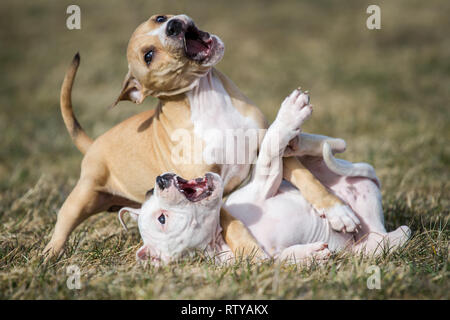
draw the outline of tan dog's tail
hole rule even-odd
[[[71,94],[72,88],[77,70],[80,63],[80,56],[78,52],[74,57],[70,66],[65,76],[62,86],[60,96],[60,104],[62,116],[67,129],[74,143],[79,150],[84,154],[86,153],[93,141],[85,132],[75,117],[72,107],[72,103]]]

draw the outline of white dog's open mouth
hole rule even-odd
[[[202,178],[198,178],[190,180],[186,180],[182,178],[177,176],[174,180],[174,184],[178,191],[184,195],[189,201],[196,202],[204,199],[210,196],[213,192],[215,188],[213,181],[213,177],[207,174]]]
[[[184,36],[184,40],[185,52],[186,56],[190,59],[198,62],[202,62],[209,57],[210,57],[213,51],[214,41],[213,37],[207,32],[202,31],[195,27],[195,25],[190,25],[187,29]]]

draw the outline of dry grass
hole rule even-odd
[[[365,28],[367,1],[285,1],[229,1],[213,4],[209,1],[79,1],[82,11],[82,31],[69,31],[65,27],[67,1],[6,1],[0,2],[0,67],[0,125],[2,129],[0,158],[0,299],[85,298],[159,299],[172,298],[288,298],[349,298],[449,298],[449,271],[448,267],[449,231],[450,126],[449,122],[450,78],[449,3],[441,1],[379,1],[382,11],[382,30],[370,31]],[[200,257],[158,269],[135,265],[134,256],[140,240],[136,227],[124,234],[114,214],[103,213],[91,218],[73,233],[64,258],[51,265],[42,265],[39,253],[49,239],[60,206],[78,178],[81,156],[70,141],[60,117],[58,102],[59,89],[64,72],[73,54],[79,50],[83,56],[74,94],[74,104],[80,121],[91,136],[96,136],[127,117],[156,104],[151,98],[141,107],[124,103],[112,111],[105,110],[116,96],[126,71],[125,48],[130,34],[138,24],[153,13],[184,13],[193,17],[199,26],[221,36],[227,46],[227,52],[219,67],[272,119],[285,95],[300,84],[311,91],[315,111],[305,130],[345,138],[349,147],[343,157],[355,161],[367,161],[374,165],[383,184],[385,216],[388,230],[405,223],[414,230],[413,238],[403,250],[374,259],[337,255],[328,264],[307,269],[296,267],[281,267],[273,264],[251,265],[244,262],[228,267],[219,267]],[[69,290],[66,285],[66,266],[77,264],[82,272],[82,290]],[[368,290],[366,284],[366,267],[373,264],[381,268],[381,290]]]

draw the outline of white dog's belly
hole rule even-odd
[[[382,198],[380,189],[376,182],[368,178],[360,177],[350,177],[340,176],[330,171],[325,164],[323,160],[317,157],[303,157],[302,162],[316,177],[320,181],[352,208],[359,219],[360,219],[362,228],[356,236],[357,241],[361,239],[365,235],[371,232],[386,233],[384,226],[384,219],[382,205]]]
[[[299,191],[288,182],[283,181],[280,187],[278,194],[260,203],[253,201],[254,197],[248,192],[252,188],[246,188],[236,191],[226,204],[226,209],[234,216],[242,221],[249,229],[268,254],[275,256],[288,247],[299,244],[306,244],[320,241],[328,243],[329,249],[334,250],[341,249],[348,241],[352,239],[352,235],[334,232],[329,225],[326,219],[322,218],[314,211],[312,207],[303,197]]]

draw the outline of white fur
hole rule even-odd
[[[282,168],[279,161],[272,160],[281,157],[288,142],[297,135],[301,125],[311,113],[308,99],[300,91],[294,91],[287,102],[283,103],[275,121],[269,129],[261,145],[261,151],[255,166],[254,175],[262,171],[275,173],[278,177],[265,178],[261,175],[252,178],[249,184],[231,194],[223,205],[231,214],[245,224],[264,250],[272,257],[290,262],[299,263],[328,259],[331,252],[348,248],[354,251],[377,255],[385,249],[392,249],[404,244],[410,236],[409,227],[403,226],[393,232],[387,233],[384,228],[383,214],[381,204],[381,192],[372,179],[361,177],[357,179],[338,176],[325,165],[323,160],[310,162],[305,160],[306,165],[325,185],[342,198],[345,203],[353,208],[365,227],[357,235],[335,231],[328,220],[321,218],[293,185],[286,181],[282,181]],[[139,215],[139,228],[145,244],[138,252],[138,257],[142,257],[142,250],[152,250],[163,257],[163,262],[179,256],[182,252],[196,248],[205,249],[209,252],[230,250],[220,236],[219,216],[221,202],[213,196],[209,205],[176,201],[178,192],[164,199],[155,187],[156,195],[146,202],[141,210],[146,216]],[[154,213],[162,209],[175,213],[172,219],[174,225],[180,226],[171,231],[169,235],[154,228],[155,222]],[[207,116],[201,121],[202,115],[194,112],[200,133],[210,125],[208,121],[213,119]],[[279,149],[265,148],[273,138],[280,138]],[[214,174],[217,184],[223,186],[219,176]],[[230,257],[229,252],[222,256],[222,262]],[[227,101],[226,97],[219,97],[215,101]],[[219,103],[218,106],[227,110],[228,106]],[[187,219],[202,223],[185,223]],[[274,166],[263,171],[264,166]]]
[[[254,179],[245,187],[234,192],[228,197],[224,205],[227,210],[246,225],[268,254],[291,261],[301,260],[308,256],[323,259],[330,255],[328,250],[336,251],[348,248],[354,251],[372,254],[380,253],[382,249],[395,248],[405,243],[410,234],[409,227],[403,226],[391,233],[385,232],[379,187],[372,179],[376,174],[370,175],[363,171],[361,172],[370,176],[361,176],[354,178],[339,175],[326,166],[327,161],[315,158],[311,160],[304,159],[305,164],[321,181],[344,201],[345,205],[332,208],[326,212],[327,219],[320,217],[297,189],[289,182],[271,177],[264,179]],[[306,99],[297,98],[294,102],[292,98],[287,104],[283,103],[275,121],[269,129],[261,146],[276,132],[288,135],[279,139],[284,143],[280,148],[286,147],[287,142],[298,134],[291,127],[296,117],[292,112],[297,112],[299,117],[305,109]],[[343,228],[345,223],[350,224],[347,219],[357,219],[351,223],[356,224],[361,220],[363,227],[358,233],[347,233],[335,231]],[[324,148],[323,158],[336,162],[329,148]],[[259,170],[258,166],[272,166],[275,161],[266,162],[257,160],[255,172]],[[266,150],[272,154],[260,155],[269,158],[280,157],[279,150]],[[262,193],[261,189],[263,184],[270,184],[265,189],[271,188],[277,191],[270,193]],[[274,127],[279,128],[285,127],[286,130],[270,130]],[[277,166],[271,172],[283,167]],[[282,169],[277,174],[282,177]],[[344,214],[347,209],[351,213]],[[354,210],[356,217],[350,209]],[[265,150],[262,146],[261,153]],[[352,164],[346,166],[351,168]],[[265,199],[260,197],[266,195]]]
[[[141,260],[151,260],[155,263],[165,263],[189,253],[194,249],[204,250],[208,253],[217,253],[218,249],[227,248],[221,236],[220,215],[221,200],[223,191],[220,177],[216,174],[209,172],[209,176],[213,181],[215,188],[210,196],[197,202],[191,202],[175,187],[173,180],[170,186],[162,190],[156,183],[153,195],[145,201],[140,209],[124,208],[119,211],[119,219],[124,227],[126,227],[122,220],[124,212],[128,212],[137,220],[140,233],[144,243],[137,253],[137,258]],[[166,222],[162,223],[158,219],[163,214]]]
[[[242,116],[237,110],[233,104],[229,95],[223,86],[221,81],[210,71],[207,75],[199,79],[198,85],[191,90],[187,94],[189,100],[191,112],[191,120],[194,125],[194,134],[205,142],[204,155],[204,159],[208,160],[212,163],[223,163],[221,175],[225,186],[232,177],[237,176],[242,180],[247,176],[250,166],[254,159],[245,164],[231,163],[227,163],[226,156],[228,152],[233,152],[237,148],[236,144],[226,145],[225,134],[235,134],[239,130],[258,130],[257,124],[250,118]],[[254,150],[237,150],[237,152],[244,152],[249,155],[256,155],[257,144]],[[215,158],[209,159],[212,154]]]

